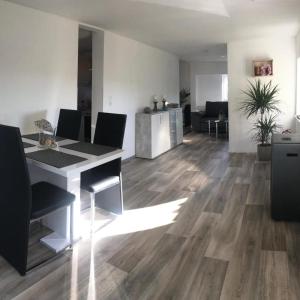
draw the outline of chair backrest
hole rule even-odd
[[[225,102],[218,101],[214,102],[208,101],[206,103],[206,116],[209,117],[218,117],[220,112],[222,111],[225,116],[228,117],[228,102],[223,101]]]
[[[0,148],[0,254],[24,276],[26,271],[28,249],[29,229],[31,209],[31,190],[30,179],[22,141],[19,128],[2,125],[0,125],[0,139],[1,143]]]
[[[60,112],[58,121],[56,134],[57,136],[65,138],[74,140],[78,140],[81,127],[82,116],[81,112],[77,110],[61,109],[60,108]]]
[[[123,114],[106,113],[100,112],[98,114],[95,132],[94,139],[94,144],[104,145],[108,146],[122,149],[126,124],[127,115]]]

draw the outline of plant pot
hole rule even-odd
[[[263,145],[259,144],[261,145],[257,145],[257,155],[258,161],[270,161],[271,159],[271,144]]]

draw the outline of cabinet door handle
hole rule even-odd
[[[287,153],[287,155],[286,153],[287,157],[298,157],[298,153]]]

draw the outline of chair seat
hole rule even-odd
[[[75,200],[75,196],[61,188],[46,182],[40,182],[31,186],[32,188],[32,202],[31,219],[37,219],[42,217],[58,209],[63,207],[68,206]]]
[[[84,185],[81,187],[91,193],[97,193],[103,191],[112,187],[119,184],[120,183],[120,179],[119,176],[110,176],[106,178],[101,180],[95,181],[93,182],[92,180],[88,185]]]

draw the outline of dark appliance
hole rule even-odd
[[[274,220],[293,221],[300,221],[300,135],[292,134],[285,135],[281,134],[275,134],[272,138],[272,149],[271,172],[271,215]]]

